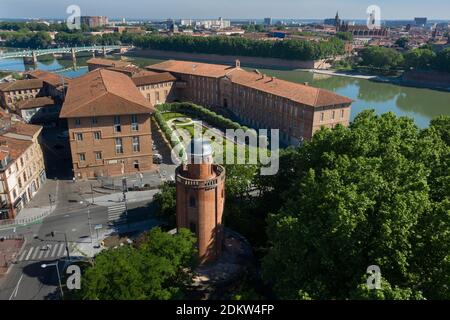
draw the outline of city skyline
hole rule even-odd
[[[86,0],[62,0],[57,3],[51,0],[39,0],[39,6],[30,5],[30,0],[3,0],[0,4],[0,18],[7,19],[30,18],[61,19],[67,17],[66,8],[74,4],[80,6],[82,15],[104,15],[114,18],[143,19],[182,18],[202,19],[220,16],[231,19],[261,19],[265,17],[272,17],[276,19],[321,19],[333,17],[338,10],[343,19],[365,19],[367,7],[373,4],[380,6],[383,20],[410,20],[418,16],[426,16],[432,20],[445,20],[450,18],[443,15],[450,10],[450,4],[442,0],[430,0],[425,10],[419,1],[410,1],[402,0],[394,1],[380,0],[376,2],[364,0],[360,1],[355,0],[341,1],[324,0],[320,2],[309,0],[299,2],[295,0],[280,0],[276,3],[265,0],[250,0],[240,1],[234,0],[224,1],[219,3],[205,0],[193,0],[188,3],[181,0],[166,0],[164,4],[141,0],[129,0],[126,6],[121,3],[114,3],[103,0],[99,0],[94,3]]]

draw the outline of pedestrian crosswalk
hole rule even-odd
[[[36,246],[29,247],[24,249],[17,257],[17,262],[28,261],[38,261],[53,260],[58,259],[67,255],[66,250],[66,244],[63,242],[59,243],[54,243]],[[75,249],[76,243],[70,242],[69,245],[69,254]]]
[[[124,202],[120,204],[108,207],[108,223],[111,224],[124,224],[127,222],[126,211],[126,206]]]

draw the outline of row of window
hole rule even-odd
[[[169,82],[165,82],[167,83],[161,83],[153,85],[150,85],[142,86],[139,88],[141,91],[153,89],[158,88],[169,87],[173,84]]]
[[[336,111],[334,110],[332,111],[331,112],[331,118],[329,119],[334,120],[336,119]],[[320,120],[322,123],[325,119],[325,112],[321,112],[320,116]],[[345,115],[345,110],[343,109],[341,110],[340,111],[340,119],[343,119]]]
[[[19,94],[24,95],[22,94],[36,93],[40,91],[40,89],[28,89],[24,90],[21,90],[11,91],[10,90],[9,95],[13,96],[11,95],[17,95]],[[8,95],[8,93],[5,94]]]
[[[96,161],[100,161],[103,159],[102,156],[102,152],[98,151],[95,151],[94,153],[95,159]],[[84,153],[78,153],[79,159],[80,162],[85,162],[86,160],[86,154]],[[134,160],[133,163],[133,165],[135,169],[139,169],[139,160]],[[123,160],[118,160],[120,161],[114,160],[114,162],[110,161],[109,164],[125,163],[125,161]]]
[[[121,124],[122,120],[121,116],[114,116],[113,124],[114,128],[114,132],[121,132]],[[138,115],[134,114],[132,115],[131,116],[131,127],[132,131],[138,131],[139,129]],[[98,118],[96,117],[91,117],[91,124],[93,125],[97,125],[98,123]],[[80,127],[81,125],[81,118],[76,118],[75,121],[75,126]]]
[[[115,153],[118,154],[122,154],[124,153],[123,140],[122,138],[115,138]],[[133,137],[132,138],[132,148],[133,152],[139,152],[141,151],[140,144],[140,138],[139,136],[135,136]],[[102,160],[102,154],[99,150],[94,152],[95,156],[95,160]],[[86,161],[86,154],[84,153],[79,153],[79,161]]]
[[[82,133],[75,133],[75,139],[78,141],[83,141],[84,139],[84,134]],[[97,132],[93,132],[93,139],[96,140],[100,140],[101,138],[101,132],[99,131],[95,131]]]
[[[155,92],[155,100],[158,104],[160,101],[160,92]],[[164,99],[167,99],[168,95],[168,90],[165,90],[164,93]],[[150,101],[151,101],[151,95],[149,92],[147,95],[147,100]]]

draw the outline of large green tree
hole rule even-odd
[[[432,50],[428,49],[414,49],[410,51],[408,51],[405,55],[405,66],[409,68],[424,69],[428,69],[435,63],[436,55]]]
[[[72,298],[86,300],[132,300],[153,299],[164,300],[185,298],[185,290],[191,278],[188,271],[196,265],[196,250],[194,245],[196,241],[195,237],[187,230],[183,229],[176,235],[171,235],[156,228],[146,234],[137,247],[131,246],[125,246],[114,249],[105,250],[95,258],[95,264],[82,272],[81,290],[73,291]]]
[[[382,47],[372,46],[363,49],[360,54],[361,60],[362,58],[361,65],[384,70],[394,69],[402,66],[404,59],[402,54],[393,49]]]
[[[303,298],[323,299],[370,298],[450,298],[450,208],[449,201],[450,189],[450,147],[447,140],[450,117],[444,117],[432,122],[428,130],[419,130],[411,119],[396,116],[391,113],[378,116],[372,111],[366,111],[359,114],[349,128],[339,126],[332,130],[324,128],[316,134],[311,142],[298,149],[291,149],[282,155],[279,173],[268,182],[267,194],[282,207],[268,218],[269,251],[263,260],[263,274],[280,298],[298,299]],[[369,265],[380,265],[386,291],[370,294],[364,290],[364,275]]]

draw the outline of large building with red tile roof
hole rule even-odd
[[[230,112],[251,127],[266,129],[279,129],[282,142],[289,145],[298,145],[304,140],[309,140],[315,132],[323,126],[332,128],[338,124],[348,126],[350,117],[352,100],[348,98],[327,90],[313,87],[307,84],[302,84],[286,81],[265,75],[257,70],[247,71],[240,67],[240,62],[236,60],[236,65],[232,66],[183,61],[170,60],[146,67],[149,71],[162,72],[169,72],[177,78],[176,89],[176,95],[180,100],[189,101],[209,107],[219,108],[223,111]]]
[[[52,97],[45,96],[43,97],[37,97],[33,99],[29,100],[21,101],[17,106],[15,112],[18,115],[25,121],[28,123],[41,124],[46,123],[57,122],[59,117],[59,113],[61,108],[61,104],[55,101]]]
[[[99,69],[105,69],[122,73],[131,77],[134,83],[143,96],[153,105],[164,104],[162,103],[171,102],[176,98],[175,93],[174,86],[176,79],[173,75],[168,72],[154,72],[143,70],[131,63],[121,60],[115,60],[103,58],[93,58],[87,61],[88,65],[89,71],[93,71]]]
[[[130,77],[122,73],[104,69],[97,69],[81,77],[72,80],[69,88],[59,117],[67,119],[74,174],[76,179],[86,179],[104,176],[115,176],[153,170],[151,126],[150,121],[151,115],[154,111],[153,105],[140,93]]]
[[[41,94],[43,87],[43,81],[35,79],[33,80],[21,80],[5,83],[0,84],[0,106],[7,109],[15,110],[16,105],[20,102],[26,100],[33,99],[37,96]]]
[[[32,79],[41,80],[43,83],[43,90],[41,95],[45,96],[49,96],[58,101],[59,102],[63,102],[64,98],[67,87],[70,83],[71,79],[61,75],[54,73],[42,70],[31,70],[33,71],[26,72],[24,76],[28,79]]]
[[[153,105],[156,105],[174,101],[176,98],[175,89],[175,85],[176,79],[171,73],[167,72],[159,72],[143,71],[131,76],[134,83],[143,96]]]
[[[39,141],[42,127],[18,122],[11,122],[7,125],[3,122],[0,131],[0,220],[7,219],[14,219],[20,211],[35,195],[46,180],[45,165],[42,151]]]

